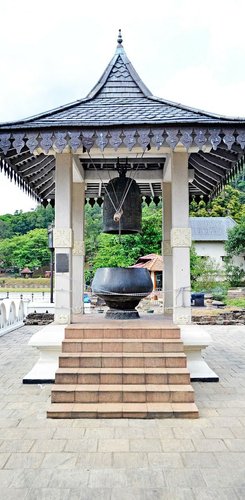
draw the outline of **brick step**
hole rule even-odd
[[[199,417],[197,406],[193,403],[112,403],[92,403],[88,404],[78,403],[52,403],[47,412],[47,416],[50,418],[174,418],[197,418]]]
[[[115,339],[104,339],[99,338],[97,339],[65,339],[62,343],[62,353],[73,352],[124,352],[175,352],[183,352],[183,344],[181,340],[177,339],[125,339],[121,338]]]
[[[180,330],[178,327],[158,328],[134,328],[130,326],[129,328],[113,328],[107,325],[106,328],[100,328],[93,326],[86,325],[86,328],[76,327],[75,325],[72,327],[67,327],[65,330],[65,339],[83,339],[108,338],[137,339],[180,339]]]
[[[187,368],[59,368],[56,372],[55,382],[58,384],[137,384],[190,384],[190,375]]]
[[[61,368],[65,367],[76,368],[83,367],[100,368],[119,368],[121,367],[128,368],[132,367],[137,368],[163,367],[168,368],[172,367],[185,368],[186,366],[186,356],[183,352],[171,353],[93,353],[87,352],[85,353],[63,353],[59,355],[59,367]]]
[[[76,385],[69,385],[54,385],[52,389],[52,394],[51,399],[52,403],[119,403],[123,402],[128,403],[140,403],[167,402],[171,403],[180,402],[194,402],[194,392],[191,385],[155,385],[151,384],[131,385],[124,384],[110,385],[88,385],[84,384]]]

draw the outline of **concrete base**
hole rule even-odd
[[[51,323],[33,335],[28,344],[29,345],[38,349],[40,355],[38,361],[27,375],[23,379],[23,383],[53,383],[55,378],[55,373],[58,367],[58,358],[61,351],[61,346],[64,336],[65,329],[67,325],[58,325]]]
[[[23,383],[50,383],[54,381],[55,377],[55,373],[58,367],[58,358],[61,351],[61,345],[64,338],[64,332],[67,325],[60,325],[52,323],[46,326],[38,332],[34,334],[30,340],[28,345],[35,347],[39,350],[40,356],[38,361],[32,369],[23,379]],[[206,349],[212,342],[211,338],[205,328],[198,325],[179,325],[181,332],[181,338],[184,344],[184,351],[187,356],[187,363],[190,373],[192,381],[203,381],[216,382],[220,379],[215,372],[209,368],[202,355],[202,350]]]
[[[184,351],[187,357],[187,365],[190,372],[192,382],[193,381],[201,381],[218,382],[219,378],[215,372],[208,366],[205,360],[202,355],[202,351],[208,347],[212,342],[211,337],[204,327],[197,325],[179,325],[181,332],[181,338],[184,344]]]

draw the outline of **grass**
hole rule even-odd
[[[227,299],[229,298],[225,299],[225,301],[226,305],[230,307],[235,306],[233,307],[244,308],[245,310],[245,297],[240,297],[242,298]]]
[[[35,293],[50,292],[50,278],[20,278],[10,277],[0,277],[0,292],[5,293],[9,292],[24,293],[28,292],[29,293]]]

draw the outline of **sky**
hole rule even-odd
[[[13,121],[33,115],[85,97],[98,80],[115,52],[118,29],[122,29],[123,45],[128,56],[143,81],[155,96],[222,115],[245,117],[245,38],[244,34],[245,0],[205,0],[155,0],[151,2],[144,0],[127,1],[95,0],[88,2],[77,0],[66,2],[59,0],[0,0],[0,66],[1,70],[0,87],[0,122]],[[35,202],[26,196],[0,173],[0,214],[21,210],[26,211],[35,207]]]

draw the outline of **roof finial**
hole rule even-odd
[[[121,47],[122,45],[123,40],[122,37],[121,33],[121,29],[119,29],[118,38],[117,37],[118,47]]]

